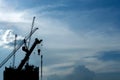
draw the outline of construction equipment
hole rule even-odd
[[[17,49],[18,51],[23,44],[24,44],[24,40],[26,40],[27,41],[38,28],[33,29],[22,41],[21,41],[11,53],[1,62],[0,67],[0,68],[13,56],[17,51]]]
[[[30,34],[31,34],[33,29],[35,20],[35,15],[33,18],[31,29]],[[26,44],[26,46],[29,50],[31,38],[31,36],[28,41],[28,47]],[[29,64],[29,60],[27,60],[28,65]]]
[[[14,49],[16,49],[16,42],[17,34],[15,34],[14,46]],[[14,52],[13,59],[13,65],[11,66],[15,67],[15,54]]]
[[[31,28],[31,32],[27,35],[29,36],[26,36],[17,46],[16,44],[14,50],[11,52],[12,53],[8,55],[7,58],[6,57],[0,65],[1,68],[13,55],[13,63],[16,63],[14,62],[15,58],[15,56],[14,58],[16,51],[17,53],[18,48],[19,50],[20,48],[24,43],[24,47],[23,45],[22,50],[26,53],[24,58],[23,58],[18,66],[19,67],[14,67],[14,64],[11,68],[11,66],[7,67],[5,67],[4,74],[4,80],[39,80],[39,67],[33,65],[29,65],[28,62],[28,61],[30,57],[30,56],[37,45],[41,43],[43,41],[41,38],[40,41],[37,37],[34,42],[31,46],[32,47],[29,47],[32,34],[39,28],[37,28],[33,29],[33,28],[35,17],[33,17],[32,27]],[[41,55],[41,80],[42,80],[42,66],[43,60],[42,62],[43,55]],[[38,49],[38,55],[40,55],[40,51],[42,50]],[[15,45],[16,43],[16,42],[15,40]],[[16,37],[15,39],[16,40]]]
[[[34,27],[35,17],[33,17],[33,19],[31,29],[30,33],[32,33],[33,27]],[[28,49],[29,49],[31,38],[30,36],[28,44]]]
[[[26,52],[26,55],[25,56],[17,68],[12,67],[6,68],[8,67],[5,67],[4,76],[4,80],[39,80],[39,67],[35,67],[34,65],[28,65],[30,64],[26,63],[28,59],[29,61],[29,58],[32,52],[36,46],[36,45],[41,43],[42,42],[42,38],[41,40],[39,40],[36,38],[31,48],[29,49],[24,46],[23,45],[22,50]],[[23,69],[24,64],[25,66]],[[42,73],[41,74],[42,76]]]
[[[43,74],[42,75],[43,70],[42,72],[43,60],[43,55],[41,55],[41,80],[42,80]]]
[[[17,70],[21,70],[22,68],[29,58],[29,57],[37,44],[39,44],[43,41],[41,40],[39,40],[36,38],[34,43],[30,49],[30,50],[24,46],[23,48],[22,46],[22,50],[26,52],[26,56],[24,58],[21,62],[17,69]]]

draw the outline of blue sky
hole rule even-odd
[[[118,0],[108,0],[110,1],[102,0],[47,0],[12,0],[14,1],[8,0],[0,0],[0,38],[1,36],[0,43],[0,52],[5,52],[0,54],[1,58],[0,61],[1,61],[12,51],[10,43],[12,43],[14,38],[14,34],[18,33],[18,40],[20,40],[27,35],[30,31],[31,24],[33,16],[36,16],[35,25],[35,27],[38,27],[39,29],[33,37],[32,42],[33,42],[35,37],[38,37],[43,39],[42,53],[44,56],[44,80],[56,80],[56,78],[59,80],[69,80],[69,75],[74,80],[79,79],[86,80],[86,78],[84,77],[90,77],[91,80],[100,80],[98,79],[104,80],[109,77],[109,80],[111,79],[113,80],[116,75],[116,80],[120,78],[118,75],[120,74],[120,67],[119,69],[120,63],[119,64],[120,58],[120,26],[119,28],[120,22],[119,24],[120,18],[120,1]],[[31,63],[33,64],[40,65],[40,60],[38,56],[33,54],[31,57]],[[17,53],[17,59],[16,63],[19,63],[21,59],[22,59],[24,55],[22,54],[18,54],[22,52],[20,49]],[[2,78],[2,72],[5,68],[1,68],[0,71],[1,73],[0,78]],[[11,61],[8,61],[5,65],[5,66],[9,66],[9,65]],[[77,74],[84,74],[85,76],[80,76]],[[112,73],[113,76],[111,76]]]

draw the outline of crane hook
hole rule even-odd
[[[40,55],[41,50],[39,48],[38,51],[38,55]]]

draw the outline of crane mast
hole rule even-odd
[[[16,49],[16,42],[17,34],[15,34],[14,46],[14,49]],[[14,52],[13,59],[13,67],[15,67],[15,54]]]

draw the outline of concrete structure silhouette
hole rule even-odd
[[[4,80],[39,80],[39,67],[34,67],[36,66],[26,64],[25,66],[26,67],[19,71],[16,69],[11,67],[7,68],[6,66],[4,73]]]

